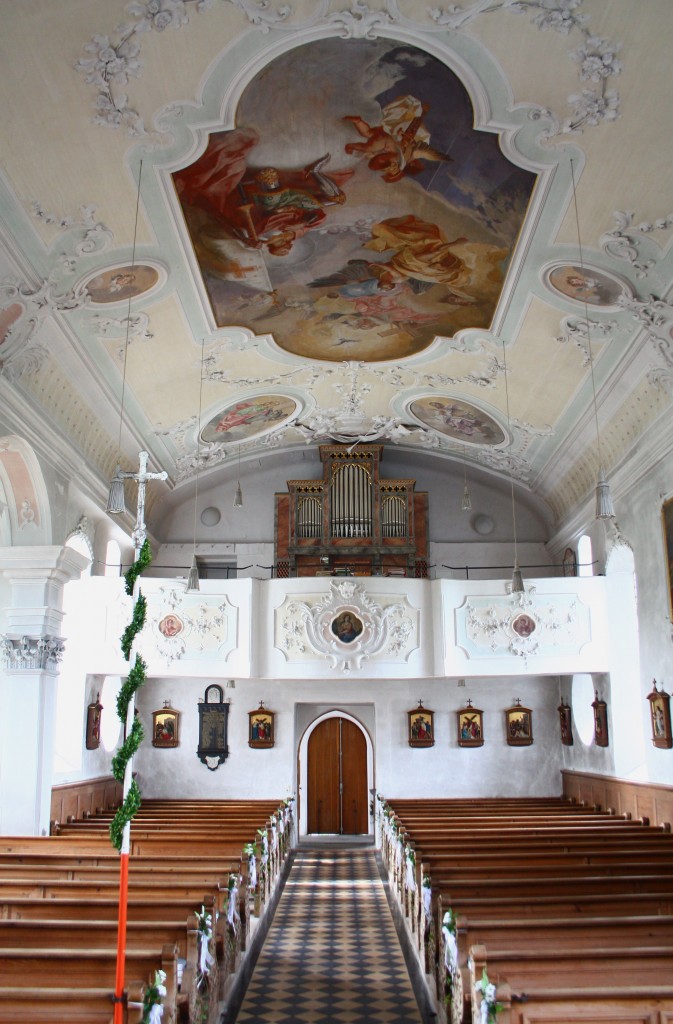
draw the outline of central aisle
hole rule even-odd
[[[237,1024],[296,1024],[331,1024],[338,1021],[342,1024],[421,1024],[423,1019],[413,991],[373,849],[344,850],[332,848],[297,852],[236,1019]]]

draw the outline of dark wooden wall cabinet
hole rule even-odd
[[[370,576],[375,575],[426,578],[428,563],[428,497],[426,492],[416,492],[414,479],[382,479],[379,472],[384,446],[359,444],[354,447],[342,445],[324,445],[319,448],[323,469],[323,479],[287,481],[288,492],[275,495],[275,564],[277,577],[318,576]]]

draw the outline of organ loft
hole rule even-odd
[[[278,578],[329,575],[428,577],[428,496],[426,492],[416,492],[414,479],[386,479],[379,475],[384,446],[373,444],[321,445],[319,451],[323,469],[323,479],[287,481],[288,491],[275,495],[275,567]]]

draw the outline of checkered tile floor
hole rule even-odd
[[[373,850],[298,850],[236,1019],[236,1024],[342,1024],[421,1024],[422,1019],[402,953]]]

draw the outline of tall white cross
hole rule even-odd
[[[143,450],[139,454],[139,469],[137,473],[118,470],[115,475],[118,480],[131,479],[137,481],[138,487],[136,524],[132,534],[134,545],[134,561],[138,560],[139,554],[147,535],[146,525],[144,517],[145,509],[145,486],[148,480],[166,480],[168,475],[165,470],[158,473],[147,472],[149,453]]]

